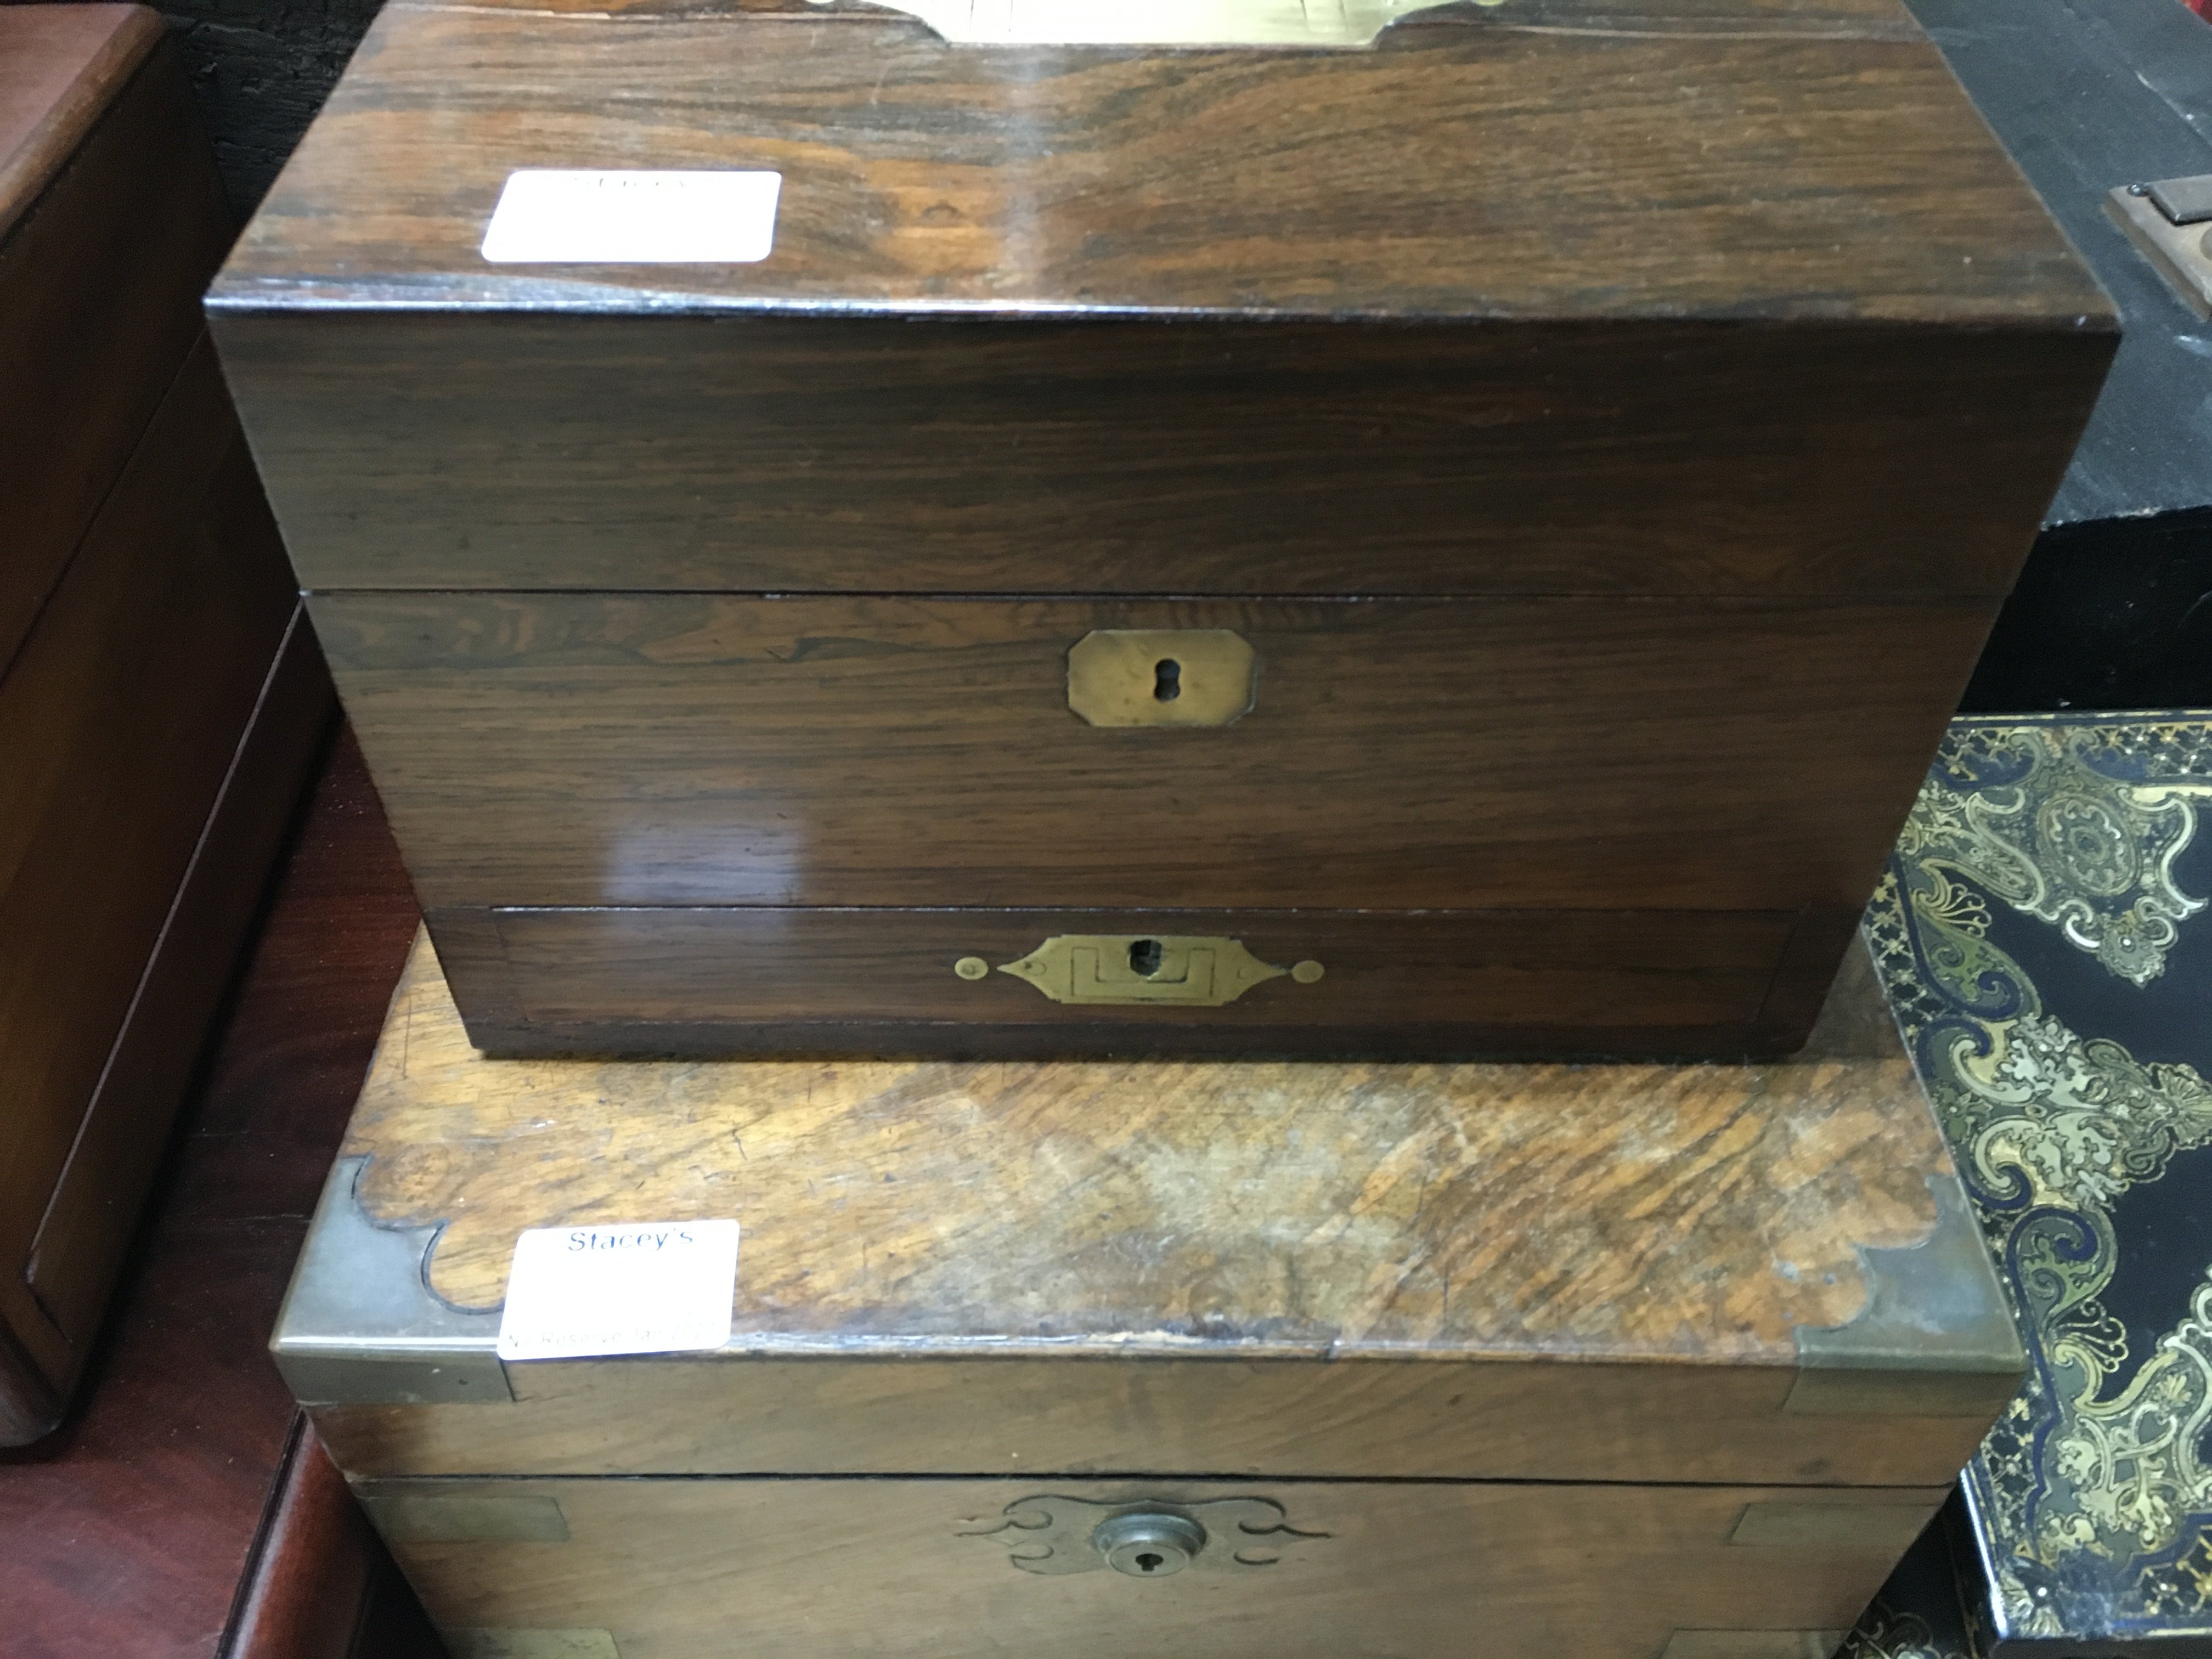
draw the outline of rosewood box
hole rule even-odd
[[[2002,1291],[1861,951],[1802,1057],[1757,1066],[486,1060],[472,1048],[428,945],[417,946],[279,1320],[276,1359],[457,1655],[518,1659],[669,1659],[713,1651],[768,1659],[1202,1653],[1228,1659],[1459,1659],[1471,1652],[1604,1659],[1826,1659],[1926,1520],[2022,1372]],[[703,1351],[502,1361],[497,1340],[518,1236],[550,1227],[557,1247],[605,1224],[719,1221],[741,1232],[727,1341]]]
[[[781,0],[529,7],[431,3],[387,9],[214,287],[210,310],[261,468],[472,1039],[487,1052],[1744,1055],[1799,1045],[2095,395],[2116,338],[2106,301],[1912,21],[1892,0],[1708,0],[1626,21],[1595,0],[1340,8],[1006,4],[896,10]],[[681,173],[775,174],[777,194],[733,245],[661,263],[703,220],[606,217],[596,199],[485,238],[513,177],[587,173],[614,191]]]

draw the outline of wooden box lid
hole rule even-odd
[[[1415,12],[1363,51],[952,45],[915,20],[870,6],[765,0],[430,3],[387,8],[213,290],[218,312],[345,307],[640,312],[831,308],[853,312],[1869,321],[2109,329],[2106,300],[1897,0],[1704,0],[1626,20],[1598,0],[1514,0]],[[478,246],[509,172],[524,168],[771,169],[783,177],[771,257],[753,264],[489,265]]]
[[[1857,951],[1808,1049],[1791,1060],[1749,1066],[490,1061],[471,1049],[427,941],[417,942],[279,1325],[276,1358],[350,1474],[1135,1472],[1923,1485],[1948,1481],[2018,1383],[2023,1356],[1923,1096]],[[501,1364],[494,1345],[514,1238],[532,1227],[735,1216],[744,1228],[734,1336],[720,1354]]]

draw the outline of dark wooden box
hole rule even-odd
[[[1204,1653],[1223,1659],[1459,1659],[1470,1653],[1626,1659],[1826,1659],[1929,1516],[2021,1373],[2016,1335],[1939,1135],[1859,951],[1802,1058],[1757,1066],[486,1060],[472,1050],[427,945],[410,963],[278,1324],[276,1358],[457,1655],[527,1659],[663,1659],[713,1650],[768,1658]],[[524,1229],[717,1217],[743,1229],[732,1339],[715,1351],[503,1363],[495,1347],[511,1252]],[[1192,1566],[1158,1583],[1110,1570],[1085,1540],[1103,1516],[1142,1507],[1185,1514],[1209,1530]]]
[[[1588,0],[1420,11],[1362,49],[953,45],[895,13],[776,3],[592,10],[425,4],[386,13],[213,290],[216,335],[296,564],[474,1040],[490,1052],[1747,1053],[1798,1045],[2089,407],[2115,343],[2107,305],[1911,20],[1890,0],[1719,0],[1629,28]],[[604,167],[774,170],[783,180],[773,252],[757,264],[489,264],[478,243],[514,170]]]
[[[53,1426],[87,1359],[139,1209],[331,706],[331,693],[199,314],[199,298],[234,228],[181,69],[156,14],[140,6],[0,5],[0,1444],[35,1439]]]

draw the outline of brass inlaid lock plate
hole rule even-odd
[[[1276,1565],[1295,1547],[1327,1540],[1331,1534],[1291,1526],[1283,1504],[1263,1496],[1218,1498],[1188,1504],[1167,1501],[1107,1504],[1053,1493],[1015,1500],[988,1524],[969,1527],[961,1535],[997,1538],[1007,1547],[1011,1565],[1026,1572],[1048,1576],[1111,1570],[1134,1577],[1166,1577],[1187,1570],[1232,1572]]]
[[[1450,3],[1452,0],[878,0],[884,8],[919,18],[948,42],[979,45],[1097,45],[1365,46],[1399,17]],[[838,0],[812,0],[815,4],[836,4]]]
[[[1256,658],[1250,643],[1229,629],[1095,629],[1075,644],[1067,653],[1069,708],[1094,727],[1221,726],[1231,724],[1250,710],[1254,703]]]
[[[1287,975],[1304,985],[1323,976],[1322,964],[1308,959],[1287,969],[1259,960],[1236,939],[1163,935],[1064,935],[1049,938],[1027,956],[997,969],[1031,984],[1050,999],[1059,1003],[1219,1006],[1233,1001],[1258,983]],[[987,967],[981,957],[962,957],[954,969],[963,979],[981,980]]]

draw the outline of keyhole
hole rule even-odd
[[[1164,1563],[1164,1558],[1157,1553],[1148,1552],[1139,1554],[1134,1559],[1143,1571],[1149,1573],[1157,1571]]]
[[[1181,690],[1180,683],[1181,665],[1175,659],[1163,659],[1155,665],[1156,683],[1153,694],[1157,701],[1171,702],[1179,697]]]
[[[1128,947],[1127,957],[1131,970],[1140,976],[1149,977],[1158,970],[1164,959],[1164,947],[1158,940],[1147,939],[1135,941]]]

